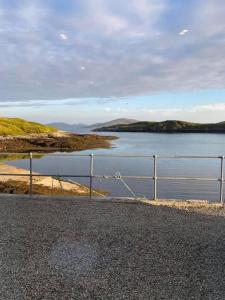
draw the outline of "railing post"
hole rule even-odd
[[[31,152],[30,151],[29,162],[29,169],[30,173],[29,180],[29,193],[30,197],[32,197],[33,191],[33,187],[32,178],[33,180],[32,171],[32,160],[33,156]]]
[[[157,155],[153,155],[154,162],[153,160],[154,166],[154,172],[153,177],[154,183],[154,187],[153,191],[154,191],[153,199],[156,200],[157,200]]]
[[[224,156],[222,156],[220,157],[221,163],[221,167],[220,182],[220,201],[222,205],[224,202],[223,198],[223,194],[224,178]]]
[[[90,182],[89,193],[90,198],[92,197],[93,181],[93,176],[94,160],[94,155],[92,154],[90,154],[90,176],[89,174],[90,178]]]

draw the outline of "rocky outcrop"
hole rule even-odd
[[[41,134],[35,134],[27,136],[16,136],[0,137],[0,152],[32,152],[43,152],[66,151],[70,152],[74,151],[78,151],[97,148],[108,148],[111,146],[109,141],[115,139],[115,137],[107,136],[91,135],[93,134],[79,135],[60,131],[58,132],[50,133],[45,135]]]

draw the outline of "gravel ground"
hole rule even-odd
[[[10,197],[0,196],[0,299],[136,299],[225,299],[225,211],[220,207],[213,206],[197,207],[186,205],[177,208],[164,205],[150,205],[142,203],[119,203],[84,200],[58,200],[38,199],[30,200],[19,197]]]

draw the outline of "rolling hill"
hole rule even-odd
[[[26,121],[22,119],[18,118],[10,118],[0,117],[0,136],[14,136],[36,134],[46,134],[51,133],[57,131],[56,129],[48,126],[33,122]]]
[[[46,125],[49,126],[56,128],[60,130],[71,132],[73,133],[74,132],[82,132],[86,130],[87,132],[87,125],[83,124],[70,124],[62,122],[52,122],[54,123],[50,123]]]
[[[114,126],[101,127],[94,130],[95,131],[121,132],[145,132],[168,133],[225,133],[225,122],[204,124],[200,123],[195,123],[176,120],[166,120],[168,121],[156,122],[148,122],[146,121],[129,124],[113,125]]]
[[[87,126],[92,130],[100,127],[105,127],[116,126],[121,124],[128,125],[126,124],[131,124],[139,121],[136,121],[138,120],[123,118],[118,118],[120,119],[115,119],[108,122],[101,123],[97,123],[92,125]]]

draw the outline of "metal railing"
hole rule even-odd
[[[19,155],[28,156],[29,160],[29,173],[25,174],[4,173],[0,173],[0,179],[2,175],[3,176],[18,176],[29,177],[29,194],[32,198],[33,192],[33,179],[35,176],[40,177],[46,177],[69,178],[85,178],[89,179],[89,195],[91,199],[93,195],[93,179],[134,179],[145,180],[143,179],[153,180],[153,192],[152,199],[157,201],[157,184],[159,180],[166,180],[189,181],[205,181],[218,182],[220,183],[219,190],[219,202],[224,203],[223,193],[224,191],[224,181],[225,183],[224,174],[224,156],[176,156],[142,155],[121,155],[99,154],[72,154],[55,153],[49,154],[42,154],[40,155],[47,156],[63,156],[70,157],[68,156],[83,157],[89,157],[90,161],[89,168],[89,174],[84,175],[78,174],[37,174],[33,172],[33,159],[34,154],[39,156],[41,153],[33,153],[0,153],[0,155]],[[160,159],[214,159],[220,161],[220,178],[212,177],[193,177],[161,176],[157,176],[157,164]],[[153,161],[153,176],[146,176],[124,175],[119,174],[111,175],[100,175],[94,173],[94,158],[98,157],[113,158],[145,158],[149,159]]]

